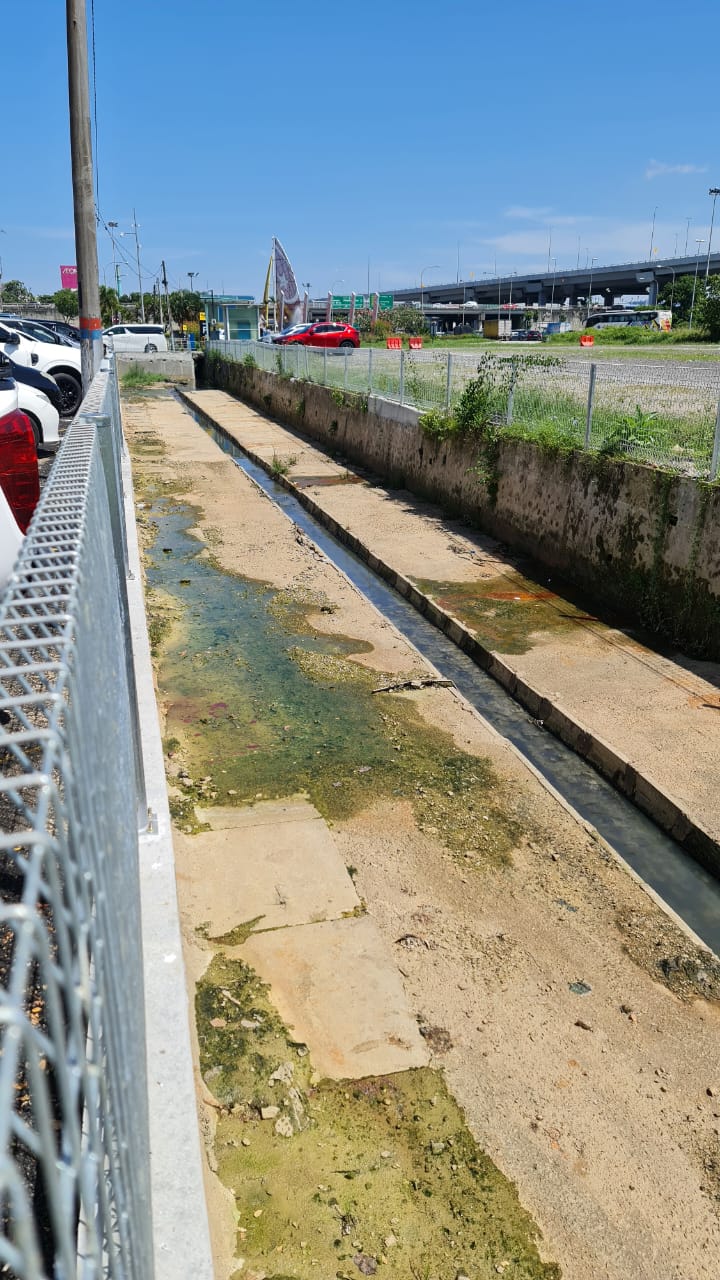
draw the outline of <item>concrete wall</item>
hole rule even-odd
[[[508,440],[501,444],[489,478],[477,442],[433,441],[417,425],[417,412],[272,374],[234,362],[214,361],[207,369],[213,384],[232,392],[351,461],[373,470],[390,484],[435,501],[555,571],[619,613],[627,621],[642,624],[688,652],[720,659],[720,488],[634,463],[579,452],[559,453],[526,441]]]
[[[192,353],[187,351],[169,352],[151,353],[118,353],[116,357],[119,378],[133,366],[138,366],[142,369],[162,376],[191,389],[195,388],[195,360]]]

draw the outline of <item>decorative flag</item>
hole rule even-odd
[[[274,241],[275,273],[276,285],[275,294],[276,298],[284,297],[284,307],[280,317],[280,328],[284,322],[284,309],[288,308],[290,323],[298,323],[302,312],[300,297],[295,276],[286,254],[279,241],[275,236]]]

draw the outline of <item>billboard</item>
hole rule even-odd
[[[63,289],[77,290],[78,286],[77,273],[77,266],[73,265],[60,265],[61,287]]]

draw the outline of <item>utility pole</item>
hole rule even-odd
[[[143,324],[145,321],[145,316],[144,299],[142,283],[140,257],[140,248],[138,238],[138,225],[137,223],[135,210],[133,207],[133,227],[135,239],[137,267],[140,297],[141,319]]]
[[[81,340],[81,359],[83,390],[87,391],[102,358],[102,322],[100,313],[96,218],[93,190],[93,167],[89,94],[86,0],[66,0],[67,57],[74,217],[78,281],[79,324]]]
[[[160,323],[164,326],[163,303],[161,286],[159,280],[157,283],[157,289],[159,301]]]
[[[170,332],[170,337],[171,351],[175,350],[173,323],[166,271],[165,261],[162,259],[162,281],[165,292],[167,313]]]

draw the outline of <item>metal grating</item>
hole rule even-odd
[[[106,1276],[148,1280],[153,1272],[149,1180],[148,1128],[138,867],[138,737],[127,637],[122,531],[118,529],[120,424],[115,376],[108,370],[97,377],[60,450],[9,585],[0,599],[0,1178],[0,1276],[61,1280]]]

